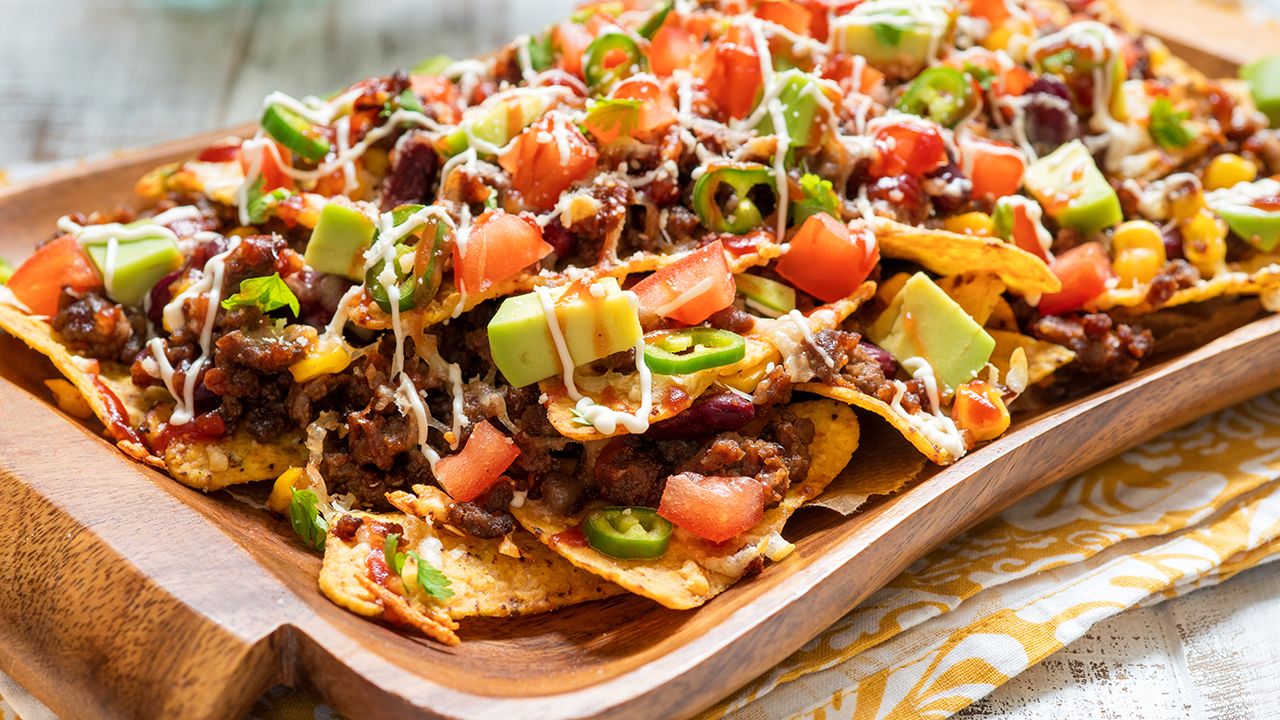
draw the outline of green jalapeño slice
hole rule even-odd
[[[614,506],[600,509],[589,514],[584,523],[584,533],[590,546],[600,552],[615,557],[625,559],[650,558],[660,557],[666,552],[672,531],[672,524],[658,515],[655,509],[643,507],[628,507]]]
[[[653,373],[661,375],[680,375],[731,364],[742,360],[746,352],[745,338],[730,331],[704,327],[695,327],[673,331],[659,331],[646,338],[644,350],[645,363]]]

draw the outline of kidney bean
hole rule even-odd
[[[867,355],[876,361],[880,366],[886,378],[894,378],[897,373],[897,363],[893,356],[882,348],[874,344],[864,341],[860,341],[859,346],[863,351]]]
[[[649,428],[646,437],[658,439],[684,439],[708,436],[718,433],[740,429],[755,418],[755,407],[750,400],[735,394],[726,392],[703,398],[687,410],[672,418],[655,424]]]

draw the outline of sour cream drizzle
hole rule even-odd
[[[891,409],[932,443],[955,458],[963,456],[967,449],[962,435],[952,419],[942,412],[939,390],[936,377],[930,364],[924,358],[915,357],[902,360],[902,366],[915,378],[924,382],[930,407],[929,412],[908,413],[901,403],[907,389],[905,383],[894,379],[896,392],[890,404]]]

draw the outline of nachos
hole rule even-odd
[[[1008,431],[1018,398],[1035,393],[1037,409],[1134,374],[1188,309],[1273,301],[1280,282],[1280,135],[1280,60],[1250,65],[1241,81],[1204,78],[1100,0],[746,0],[585,3],[571,18],[476,61],[438,58],[319,97],[266,96],[256,133],[218,142],[185,161],[155,169],[137,184],[147,209],[67,215],[0,290],[0,325],[52,359],[125,452],[202,491],[271,480],[270,508],[288,517],[300,540],[325,553],[320,588],[340,606],[453,644],[462,618],[536,613],[630,591],[672,608],[693,608],[792,551],[782,531],[788,517],[858,462],[859,423],[888,424],[932,462],[948,465]]]

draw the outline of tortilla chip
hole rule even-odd
[[[967,273],[963,275],[943,277],[937,283],[956,303],[980,325],[986,325],[1002,298],[1007,287],[999,277],[991,273]]]
[[[1010,358],[1016,348],[1021,348],[1026,354],[1029,384],[1036,384],[1049,377],[1058,369],[1074,361],[1076,354],[1068,348],[1018,333],[1002,330],[989,329],[988,332],[996,342],[990,361],[1000,372],[1002,377],[1007,377],[1010,367]]]
[[[828,385],[820,383],[802,383],[795,386],[796,390],[815,394],[866,410],[880,416],[896,429],[918,450],[933,462],[940,465],[949,465],[963,456],[964,452],[956,454],[932,440],[902,416],[895,412],[891,406],[875,397],[863,393],[850,386],[842,385]]]
[[[928,468],[926,458],[914,451],[908,442],[889,424],[873,423],[863,427],[859,453],[856,459],[845,468],[820,496],[808,503],[806,507],[816,506],[835,511],[847,516],[854,514],[874,498],[895,494],[911,483],[923,477]]]
[[[848,463],[858,443],[859,432],[856,415],[845,406],[825,400],[814,400],[788,406],[792,411],[815,422],[816,434],[811,447],[811,465],[805,481],[790,487],[780,505],[766,511],[760,523],[734,540],[720,545],[709,543],[677,529],[665,554],[655,559],[622,560],[600,553],[588,546],[568,541],[560,534],[579,525],[587,513],[604,504],[599,502],[573,517],[562,516],[538,501],[530,501],[512,511],[518,521],[538,538],[574,565],[672,609],[687,609],[699,606],[740,579],[754,562],[766,554],[772,539],[778,536],[787,519],[805,502],[819,495]]]
[[[1250,295],[1262,295],[1280,287],[1280,264],[1272,263],[1250,273],[1242,271],[1223,272],[1209,279],[1199,281],[1190,287],[1178,290],[1163,304],[1155,305],[1147,301],[1148,284],[1132,288],[1111,288],[1085,306],[1090,310],[1108,310],[1125,307],[1131,314],[1137,315],[1187,304],[1204,302],[1221,296]]]
[[[754,390],[768,365],[780,361],[797,341],[787,334],[797,326],[791,319],[757,320],[754,329],[745,336],[747,345],[744,358],[734,364],[686,375],[652,375],[650,424],[671,418],[687,409],[716,382],[747,392]],[[608,373],[591,376],[579,368],[573,376],[579,393],[615,410],[634,414],[639,408],[642,397],[639,391],[638,373]],[[565,437],[580,442],[587,442],[627,433],[620,425],[612,435],[601,433],[580,417],[576,410],[576,401],[569,396],[561,378],[555,377],[540,382],[540,388],[546,396],[549,422]],[[805,317],[811,332],[836,328],[875,292],[875,283],[864,283],[850,297],[815,308]]]
[[[431,537],[440,542],[438,560],[431,560],[449,580],[454,595],[440,606],[451,619],[474,617],[504,617],[542,613],[583,602],[617,596],[624,590],[573,566],[519,529],[507,538],[486,540],[467,536],[413,514],[384,514],[354,513],[384,522],[399,524],[405,531],[402,548],[417,549]],[[365,562],[371,549],[339,539],[331,531],[326,540],[325,553],[319,579],[321,590],[336,604],[365,617],[382,617],[385,607],[359,580],[367,575]],[[414,489],[425,499],[440,490],[420,486]],[[402,492],[402,503],[411,507],[419,498]]]
[[[1061,288],[1061,283],[1040,258],[998,238],[963,235],[942,230],[916,227],[899,223],[878,217],[872,224],[883,256],[910,260],[939,275],[946,276],[968,273],[991,273],[996,275],[1013,291],[1021,295],[1055,292]]]
[[[165,418],[173,405],[167,394],[157,388],[143,389],[133,384],[129,368],[121,364],[87,359],[75,355],[57,340],[49,324],[8,305],[0,304],[0,328],[22,340],[27,346],[45,356],[81,394],[92,412],[106,427],[120,449],[132,458],[169,471],[174,478],[193,488],[210,491],[236,484],[274,478],[287,467],[305,462],[307,453],[299,433],[288,434],[266,444],[254,439],[242,427],[229,437],[212,440],[174,437],[161,455],[156,455],[133,428],[145,425],[154,412]]]

